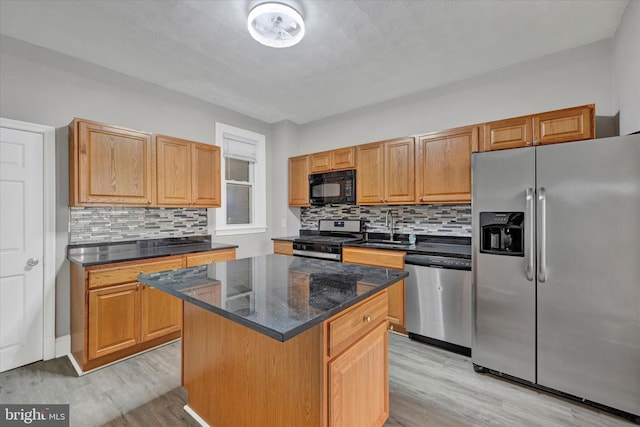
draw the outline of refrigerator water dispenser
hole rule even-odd
[[[524,256],[524,212],[480,212],[480,252],[498,255],[519,256]]]

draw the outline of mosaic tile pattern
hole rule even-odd
[[[118,241],[139,240],[207,234],[207,210],[203,208],[143,208],[121,207],[71,207],[70,212],[69,244],[111,242]]]
[[[472,232],[471,225],[471,204],[457,205],[447,205],[414,205],[380,206],[330,205],[325,206],[301,208],[301,230],[317,230],[318,219],[364,219],[369,221],[367,230],[371,232],[381,232],[388,233],[389,229],[385,225],[386,212],[390,209],[393,214],[395,222],[394,233],[409,234],[412,230],[417,234],[456,236],[463,236],[470,237]]]

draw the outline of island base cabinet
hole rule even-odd
[[[322,426],[322,409],[324,402],[322,391],[323,374],[322,327],[318,325],[285,342],[279,341],[192,304],[184,303],[183,353],[183,382],[188,394],[188,407],[211,426],[226,426],[243,427],[267,425],[280,426]]]
[[[188,302],[184,303],[182,360],[183,384],[188,394],[187,407],[209,425],[243,427],[266,425],[306,427],[378,427],[383,425],[389,414],[388,368],[387,291],[384,290],[288,340],[282,342]],[[334,342],[347,343],[332,353],[330,344],[335,333]]]
[[[342,354],[329,363],[329,425],[333,427],[376,426],[382,426],[388,417],[389,412],[388,373],[388,331],[384,322]]]

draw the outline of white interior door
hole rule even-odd
[[[44,234],[43,169],[43,134],[7,128],[0,128],[0,372],[43,359],[43,287],[44,279],[43,270]]]

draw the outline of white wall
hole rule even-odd
[[[289,155],[304,154],[334,148],[370,142],[408,135],[433,131],[585,104],[595,103],[597,116],[613,116],[618,112],[613,103],[611,84],[612,80],[612,43],[610,39],[537,59],[434,89],[300,126],[300,144]]]
[[[297,235],[300,228],[300,208],[288,208],[288,161],[289,153],[296,151],[299,138],[298,135],[299,126],[290,121],[282,121],[272,125],[272,154],[271,171],[270,175],[273,183],[276,183],[277,191],[272,192],[273,219],[271,228],[273,237],[282,237],[292,235]]]
[[[627,7],[614,37],[614,79],[615,93],[620,112],[620,134],[624,135],[640,131],[640,1],[632,0]]]
[[[0,117],[48,125],[56,127],[58,205],[57,216],[57,242],[56,337],[69,334],[69,275],[66,257],[68,210],[68,169],[67,126],[75,116],[150,132],[161,133],[211,144],[215,140],[214,125],[216,121],[264,134],[267,138],[267,161],[271,162],[270,143],[271,137],[269,124],[245,116],[82,61],[6,37],[0,37]],[[236,236],[214,237],[215,241],[239,244],[238,256],[242,257],[271,252],[270,232],[259,234]],[[269,175],[267,185],[267,224],[271,224],[271,179]],[[210,215],[210,225],[216,215]]]

